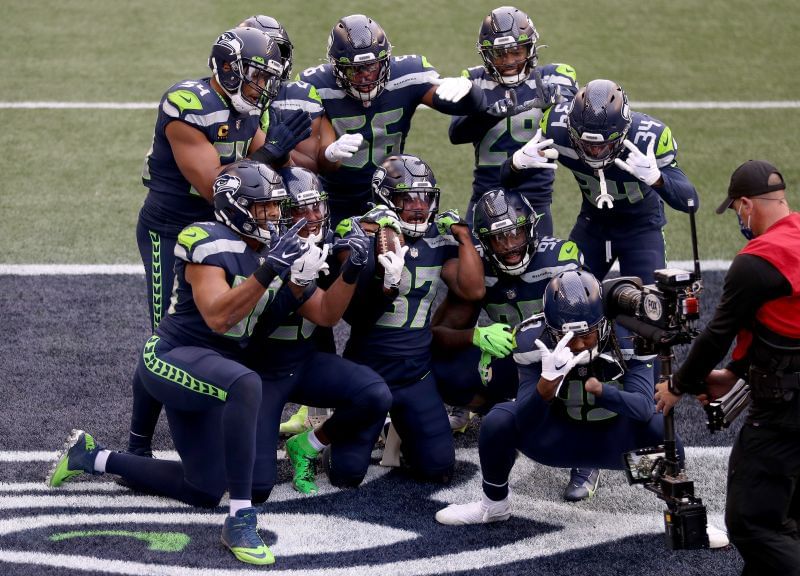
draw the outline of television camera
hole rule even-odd
[[[660,361],[661,379],[667,381],[672,390],[673,345],[690,343],[698,333],[696,323],[699,318],[698,294],[703,289],[699,277],[699,265],[696,259],[697,273],[674,269],[655,270],[655,284],[645,286],[637,277],[621,277],[603,281],[604,301],[607,316],[634,333],[634,349],[637,354],[657,354]],[[706,509],[701,499],[695,496],[693,481],[688,478],[677,455],[673,412],[664,416],[665,436],[663,445],[636,450],[624,454],[624,463],[628,480],[632,484],[642,484],[666,503],[664,514],[666,542],[669,549],[689,549],[708,548],[709,543],[706,531],[707,517]]]

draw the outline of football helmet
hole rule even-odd
[[[473,233],[478,239],[483,249],[484,256],[503,273],[513,276],[521,275],[526,269],[538,246],[538,236],[535,228],[540,217],[533,209],[527,200],[520,193],[500,188],[486,191],[475,204],[473,218]]]
[[[434,219],[438,209],[440,190],[436,185],[436,179],[430,167],[418,157],[410,154],[389,156],[374,173],[372,181],[374,201],[379,204],[384,204],[396,212],[400,220],[400,226],[406,236],[414,238],[423,236]]]
[[[209,59],[209,65],[216,80],[229,98],[236,111],[243,114],[261,114],[269,105],[278,92],[284,67],[281,61],[280,51],[276,43],[265,33],[257,29],[244,27],[232,29],[220,35],[213,46]]]
[[[543,309],[545,326],[553,338],[554,342],[558,342],[570,330],[577,336],[582,336],[597,329],[598,333],[597,344],[592,348],[590,358],[596,357],[600,347],[608,338],[610,331],[610,324],[605,316],[601,283],[587,270],[570,270],[561,273],[551,279],[545,289],[543,297]]]
[[[538,34],[532,21],[526,13],[512,6],[504,6],[495,9],[485,17],[480,29],[477,48],[487,70],[496,81],[502,85],[510,87],[519,85],[527,79],[537,63],[538,58],[536,45]]]
[[[278,239],[281,231],[280,226],[284,220],[283,205],[288,196],[281,177],[276,171],[264,164],[248,159],[244,159],[228,165],[223,169],[213,183],[213,196],[214,210],[216,219],[241,235],[255,239],[268,246]]]
[[[364,15],[358,14],[342,17],[331,31],[328,43],[327,55],[338,83],[349,95],[367,105],[383,91],[389,79],[391,45],[382,27],[375,21]]]
[[[624,148],[623,144],[632,122],[627,96],[619,85],[609,80],[598,79],[591,81],[579,90],[570,106],[567,119],[567,127],[572,146],[583,161],[592,168],[599,169],[611,165]]]
[[[317,244],[324,242],[328,235],[330,217],[327,194],[323,191],[322,186],[317,176],[310,170],[300,167],[293,166],[282,169],[281,173],[288,196],[283,210],[286,219],[285,226],[289,228],[302,218],[307,218],[307,223],[299,235],[306,238],[309,242]]]
[[[283,64],[283,71],[280,78],[284,81],[288,81],[290,77],[293,61],[293,45],[286,30],[275,18],[265,15],[255,15],[246,19],[239,24],[239,27],[248,27],[255,28],[268,34],[278,46],[281,54],[281,60]]]

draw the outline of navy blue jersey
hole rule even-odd
[[[515,326],[530,316],[541,311],[543,294],[546,286],[550,279],[562,272],[579,268],[582,264],[582,257],[580,251],[574,242],[551,237],[541,237],[536,252],[521,275],[513,276],[497,272],[487,258],[483,258],[486,293],[481,305],[493,322],[500,322]],[[482,247],[476,246],[480,253]]]
[[[197,346],[210,348],[225,354],[238,355],[241,349],[246,346],[261,314],[282,284],[281,278],[277,277],[252,311],[224,335],[217,334],[208,327],[194,301],[191,285],[185,280],[186,263],[193,263],[223,268],[229,286],[234,287],[246,280],[264,261],[264,257],[246,244],[239,236],[224,225],[214,222],[200,222],[185,228],[179,235],[175,250],[176,263],[175,270],[175,284],[168,313],[158,326],[156,333],[170,341],[174,345]]]
[[[655,413],[653,369],[652,364],[653,356],[642,357],[634,355],[631,336],[623,327],[614,326],[620,349],[618,353],[609,337],[588,364],[577,365],[567,374],[552,407],[570,420],[585,422],[606,421],[621,414],[640,421],[648,421]],[[540,379],[541,373],[541,352],[534,342],[537,338],[552,351],[556,344],[548,331],[544,329],[544,314],[538,314],[526,320],[516,333],[517,350],[514,354],[514,359],[518,366],[520,375],[520,396],[528,397]],[[604,384],[602,396],[596,396],[585,391],[584,384],[589,377],[594,377]]]
[[[272,101],[268,110],[262,115],[261,122],[261,127],[264,132],[268,132],[269,127],[275,116],[275,111],[284,111],[303,110],[307,112],[313,121],[324,113],[321,100],[314,86],[302,81],[295,81],[293,82],[283,82],[280,87],[278,94]]]
[[[402,153],[413,115],[425,94],[433,87],[430,79],[438,77],[437,71],[423,56],[405,55],[390,58],[389,80],[384,90],[370,103],[366,105],[350,96],[337,83],[330,63],[304,70],[299,78],[315,87],[325,111],[333,126],[337,138],[346,133],[360,133],[364,138],[360,148],[352,157],[342,160],[340,169],[320,175],[328,195],[332,210],[336,214],[356,215],[364,212],[363,206],[372,197],[371,182],[374,171],[389,155]],[[343,212],[342,206],[359,206],[355,212]]]
[[[638,112],[632,112],[632,121],[627,137],[645,155],[649,142],[655,142],[654,151],[664,184],[658,188],[651,187],[612,164],[603,170],[609,194],[614,198],[614,207],[599,209],[596,204],[596,199],[600,193],[600,181],[596,170],[581,161],[570,143],[566,121],[570,104],[562,103],[552,106],[544,115],[541,122],[543,138],[553,138],[553,146],[559,153],[559,162],[571,170],[583,194],[581,217],[590,220],[598,226],[605,226],[609,237],[628,238],[633,231],[659,229],[666,224],[663,201],[667,202],[672,208],[689,213],[688,201],[693,199],[695,207],[699,206],[697,192],[687,177],[677,165],[677,144],[669,128],[657,119]],[[516,174],[537,171],[529,169]],[[623,152],[622,159],[628,153]]]
[[[500,166],[535,135],[543,114],[542,110],[534,108],[508,118],[496,119],[496,123],[489,127],[483,122],[472,122],[470,137],[475,150],[475,166],[473,172],[472,202],[476,201],[485,191],[500,187]],[[501,85],[489,74],[484,66],[475,66],[462,72],[484,91],[487,107],[504,98],[507,90],[515,90],[519,104],[538,96],[533,73],[521,85],[511,88]],[[554,172],[549,170],[538,170],[515,189],[528,199],[535,208],[549,205],[552,201]],[[544,81],[557,85],[565,99],[571,99],[578,90],[575,69],[567,64],[550,64],[537,68]],[[452,118],[451,131],[458,126],[465,128],[472,119],[466,115]]]
[[[450,235],[441,236],[435,224],[431,224],[422,238],[404,238],[410,249],[406,256],[398,295],[390,301],[382,293],[382,279],[375,279],[375,260],[371,258],[368,264],[370,268],[360,274],[356,293],[344,319],[352,326],[347,350],[367,352],[370,357],[409,358],[429,358],[432,338],[430,324],[431,308],[440,285],[442,267],[445,262],[458,256],[458,242]]]
[[[187,80],[174,85],[161,98],[152,145],[146,156],[142,177],[143,182],[149,191],[141,217],[148,228],[175,236],[186,226],[194,222],[214,219],[212,205],[198,193],[180,171],[165,132],[167,125],[173,121],[183,122],[201,131],[218,152],[222,166],[231,163],[246,156],[251,141],[259,126],[259,112],[243,115],[236,113],[226,100],[211,87],[209,77],[198,80]]]

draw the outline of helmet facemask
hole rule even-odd
[[[308,221],[298,235],[310,243],[320,245],[325,241],[330,227],[329,221],[330,217],[328,203],[327,194],[318,190],[309,190],[299,193],[292,193],[285,210],[287,214],[287,227],[290,227],[303,218]]]
[[[480,240],[485,254],[489,255],[494,265],[500,270],[506,274],[513,276],[521,275],[526,269],[536,249],[536,237],[533,224],[526,219],[520,222],[513,222],[507,219],[495,222],[497,228],[486,233],[481,233]]]
[[[526,81],[537,63],[538,57],[536,43],[538,39],[538,33],[527,14],[513,7],[504,6],[493,10],[484,20],[480,29],[477,48],[487,70],[499,84],[509,87],[517,86]]]
[[[473,234],[477,237],[483,249],[484,256],[500,271],[511,276],[517,276],[523,274],[536,251],[538,244],[538,236],[535,228],[541,216],[535,212],[526,199],[519,193],[502,189],[488,190],[475,204],[473,216],[474,226]]]
[[[389,75],[389,67],[388,56],[378,57],[369,54],[356,56],[356,62],[352,63],[338,62],[333,62],[334,72],[338,82],[347,92],[352,97],[364,103],[369,103],[381,93],[387,84]],[[368,56],[359,62],[359,56]]]
[[[433,221],[438,210],[439,189],[431,187],[416,187],[408,190],[394,190],[390,192],[389,197],[390,203],[389,207],[395,210],[400,220],[400,226],[406,236],[413,238],[420,237],[424,235]]]
[[[265,245],[271,245],[281,234],[281,225],[285,218],[283,207],[287,194],[280,177],[275,171],[263,164],[246,159],[227,166],[213,183],[213,192],[214,210],[217,220],[242,236],[252,238]]]
[[[389,79],[390,67],[391,45],[383,30],[377,22],[362,14],[356,14],[341,18],[331,31],[328,41],[327,55],[338,84],[351,96],[366,106],[383,91]]]
[[[261,114],[278,94],[284,67],[279,57],[280,51],[268,35],[254,28],[239,28],[221,35],[212,49],[209,65],[218,83],[230,100],[235,110],[241,114]],[[259,41],[258,47],[263,53],[255,53],[254,47],[245,45],[248,41],[254,44]],[[254,32],[264,37],[253,37]],[[259,42],[265,38],[267,43]]]
[[[616,84],[610,81],[601,79],[591,81],[581,89],[572,102],[567,117],[567,126],[571,145],[582,161],[592,168],[599,170],[610,166],[624,149],[624,143],[632,121],[631,113],[625,92]]]

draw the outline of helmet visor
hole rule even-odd
[[[428,188],[423,191],[418,190],[395,192],[391,193],[391,200],[401,220],[412,224],[428,222],[431,215],[436,213],[438,209],[438,200],[439,190],[436,188]]]
[[[525,256],[529,242],[526,226],[519,226],[502,230],[489,234],[488,241],[489,247],[496,258],[505,265],[512,266],[520,264]]]
[[[243,98],[250,104],[263,110],[267,108],[269,104],[277,95],[281,80],[280,76],[283,70],[282,65],[279,70],[274,70],[262,64],[252,61],[246,61],[243,66],[242,75],[243,84],[241,92]]]

